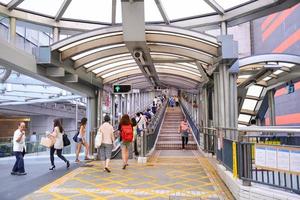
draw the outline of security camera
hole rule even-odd
[[[140,62],[141,62],[142,65],[145,65],[146,64],[144,59],[143,56],[143,52],[140,50],[135,50],[133,53],[135,59],[136,59]]]

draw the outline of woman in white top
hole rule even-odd
[[[99,130],[99,134],[101,131],[102,135],[102,142],[100,148],[100,160],[104,161],[103,162],[105,172],[106,170],[109,174],[111,172],[108,165],[111,158],[112,148],[113,150],[113,145],[115,140],[113,127],[112,126],[109,122],[110,122],[110,117],[107,115],[105,115],[104,119],[104,123],[100,126]]]
[[[53,131],[49,136],[55,139],[55,143],[54,144],[50,149],[50,157],[51,165],[52,165],[49,169],[49,170],[53,170],[55,168],[54,159],[54,155],[55,151],[57,152],[57,156],[65,162],[67,166],[68,169],[70,165],[70,164],[68,160],[62,155],[63,143],[63,129],[59,120],[57,119],[55,119],[54,122],[54,127]]]
[[[90,160],[89,156],[88,158],[89,152],[89,145],[86,140],[86,130],[87,118],[82,118],[80,125],[80,128],[79,133],[77,137],[77,143],[76,154],[76,158],[75,162],[79,163],[79,155],[81,150],[82,144],[85,148],[85,160]]]

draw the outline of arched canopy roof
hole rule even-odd
[[[264,55],[259,55],[247,57],[239,60],[239,66],[240,70],[237,82],[240,91],[245,90],[245,95],[239,95],[243,97],[243,101],[241,105],[239,119],[238,117],[239,124],[245,125],[249,124],[250,120],[255,117],[268,90],[281,86],[291,81],[299,79],[300,69],[300,56],[295,55],[281,54],[262,54]]]
[[[75,69],[83,68],[88,72],[96,73],[96,77],[103,79],[103,84],[114,84],[116,79],[117,81],[133,76],[138,76],[143,74],[139,67],[124,43],[123,36],[122,27],[114,27],[95,30],[74,36],[56,43],[51,46],[51,52],[59,53],[61,61],[70,61]],[[196,32],[173,27],[152,25],[146,27],[146,41],[156,70],[158,74],[171,75],[175,79],[179,77],[194,81],[193,88],[203,81],[203,74],[196,62],[201,63],[206,70],[208,66],[212,66],[219,56],[218,51],[219,45],[216,38]]]

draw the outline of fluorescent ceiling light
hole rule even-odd
[[[270,76],[266,77],[262,80],[266,81],[270,81],[268,80],[272,79],[272,77],[268,77]]]
[[[280,70],[276,70],[273,74],[278,75],[284,72],[285,71]]]
[[[295,66],[295,64],[291,63],[279,62],[278,64],[284,67],[286,67],[290,68]]]
[[[109,33],[95,36],[81,40],[78,41],[65,46],[59,49],[60,53],[61,52],[68,49],[76,46],[90,41],[95,40],[102,38],[118,35],[120,35],[123,33],[121,32],[116,32],[112,33]]]
[[[237,79],[247,79],[253,75],[241,75],[237,77],[239,78]]]

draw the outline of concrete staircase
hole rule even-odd
[[[166,114],[159,136],[158,141],[156,145],[156,150],[178,150],[182,149],[182,143],[181,136],[178,132],[180,123],[183,119],[183,115],[181,109],[178,107],[174,108],[168,108],[167,107]],[[197,150],[197,146],[192,135],[193,134],[189,134],[189,139],[188,144],[185,148],[185,149],[190,150]]]

